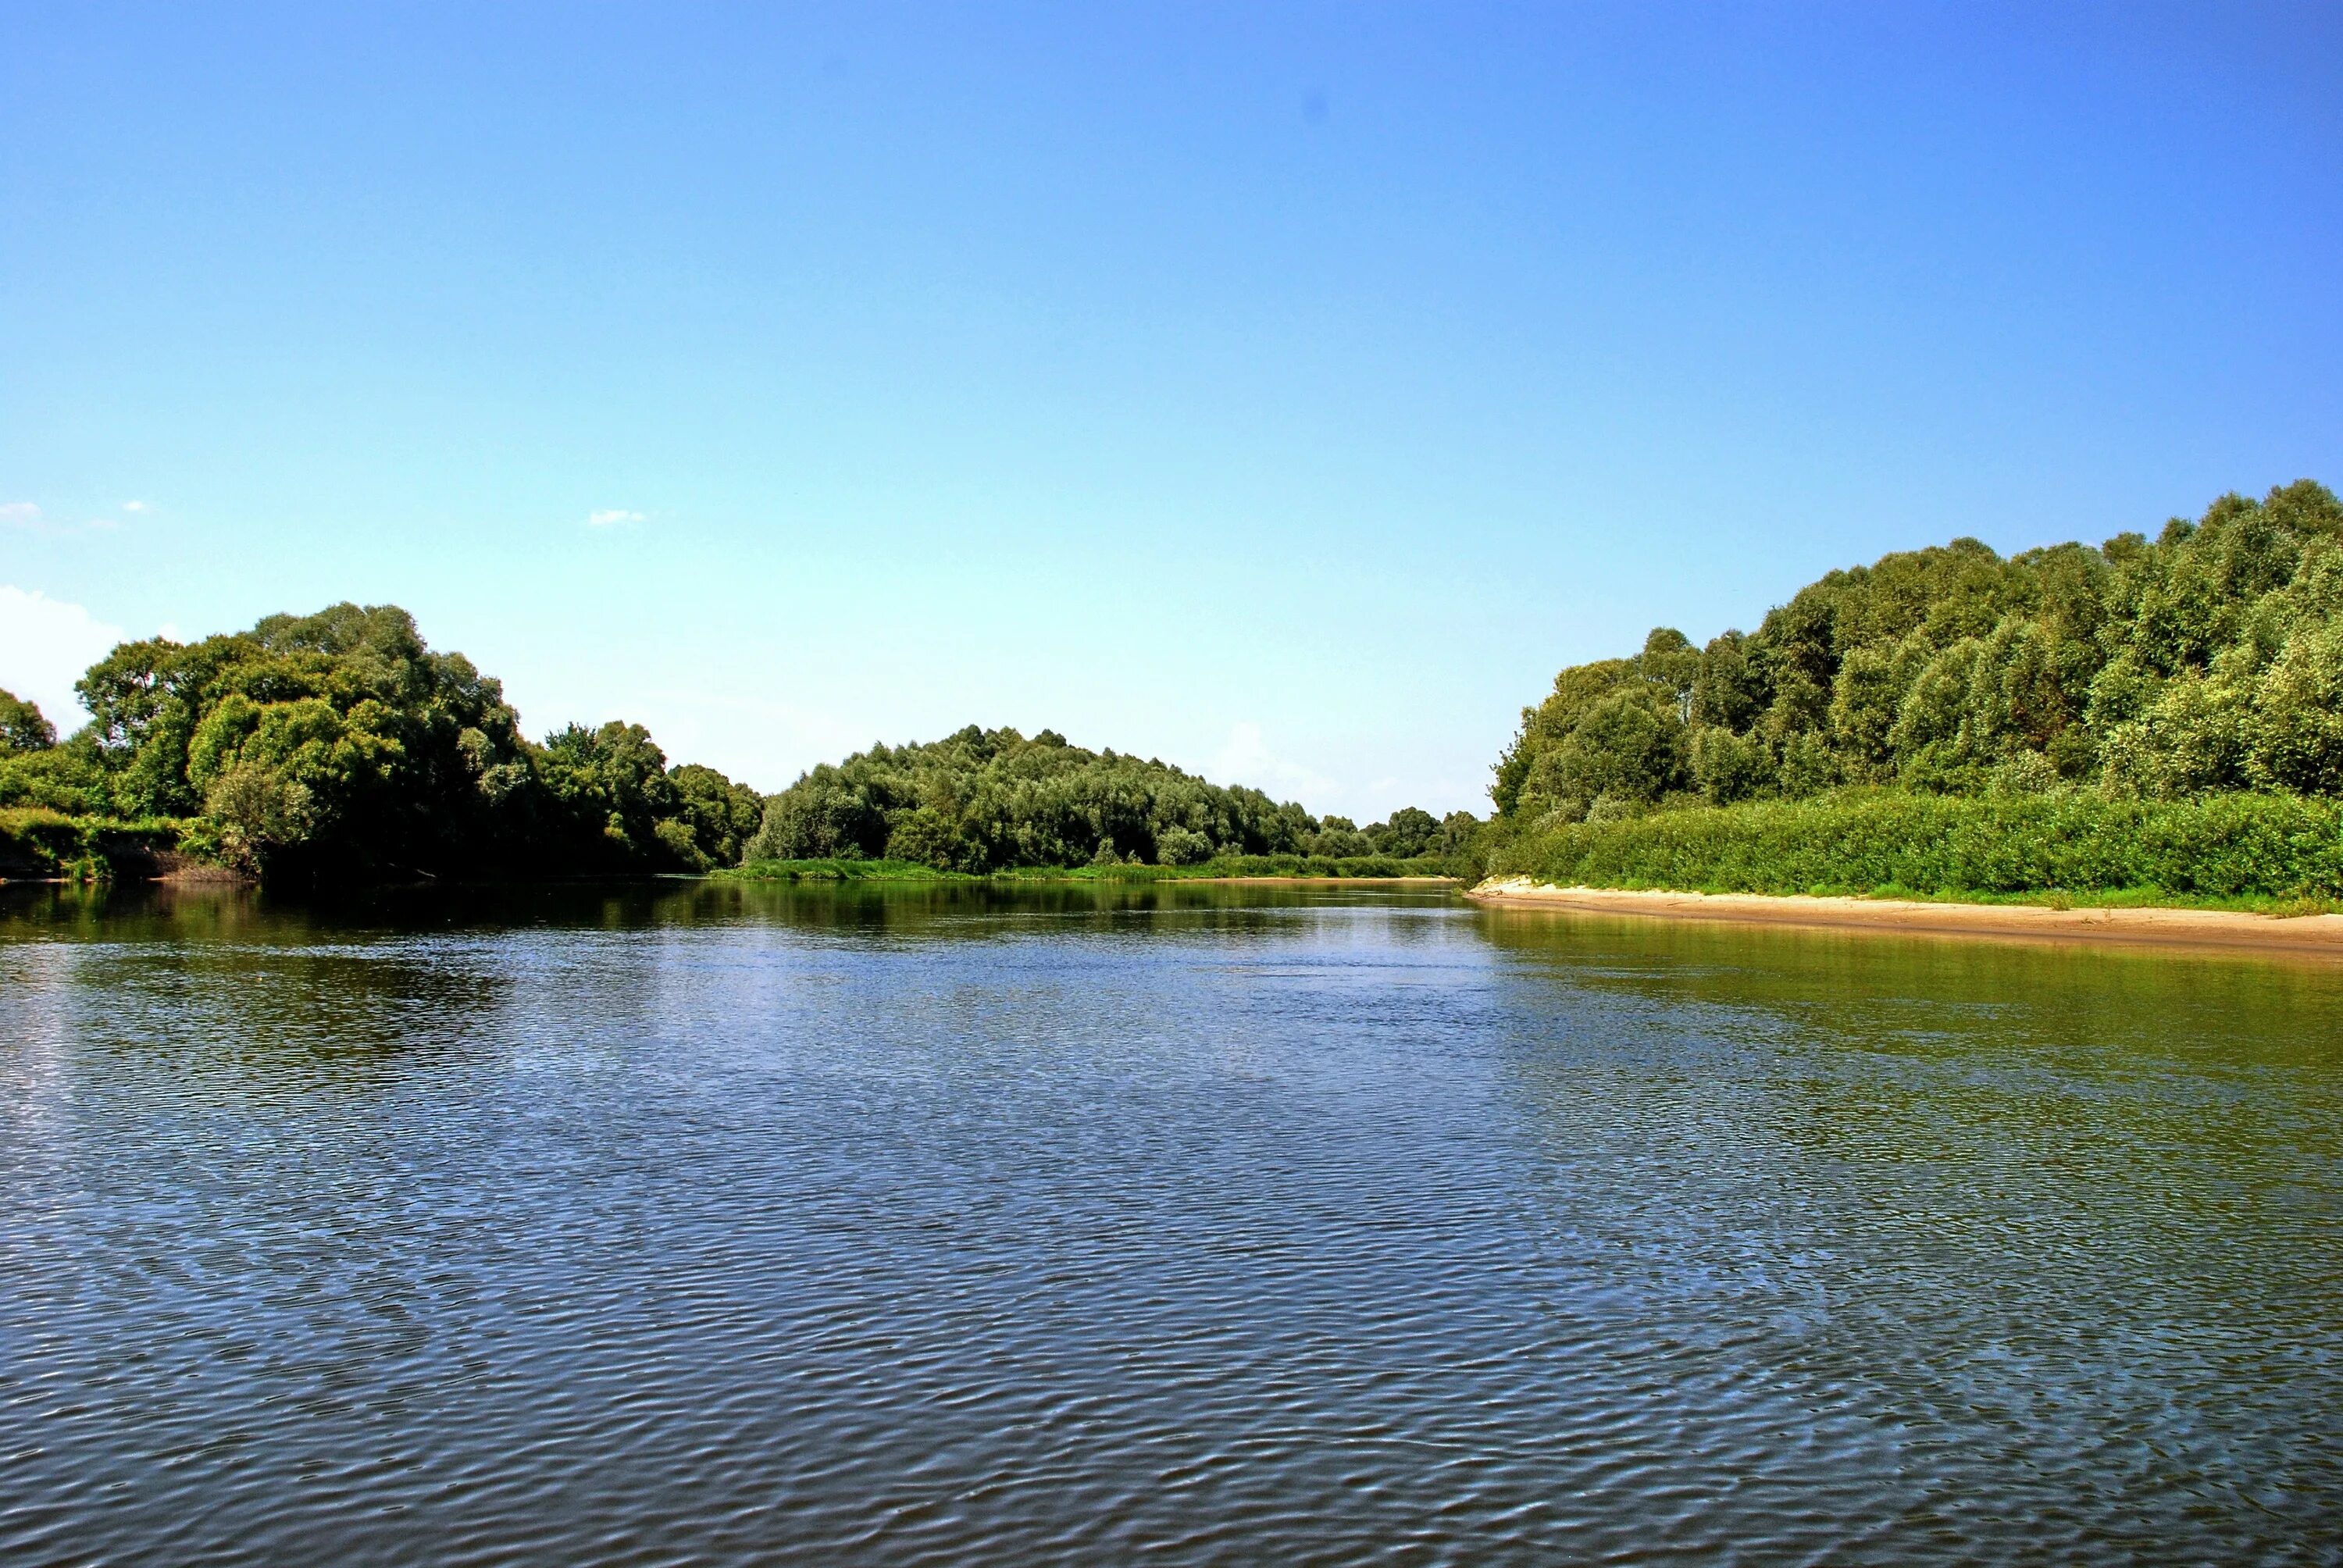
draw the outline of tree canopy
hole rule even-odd
[[[2069,542],[2004,558],[1973,538],[1828,574],[1770,612],[1755,633],[1728,630],[1697,649],[1678,630],[1655,628],[1638,655],[1564,668],[1497,763],[1492,794],[1504,820],[1554,824],[1634,813],[1668,801],[1798,798],[1845,784],[1888,784],[1947,794],[2036,793],[2065,785],[2158,799],[2229,789],[2343,794],[2343,507],[2327,487],[2305,479],[2257,499],[2225,495],[2197,520],[2173,519],[2154,540],[2128,532],[2095,548]]]
[[[56,739],[54,729],[35,703],[19,699],[6,689],[0,689],[0,757],[43,750],[54,745]]]
[[[1245,789],[1219,787],[1160,761],[1075,748],[1055,732],[970,728],[931,744],[875,748],[811,771],[770,800],[708,766],[673,766],[640,724],[571,725],[532,742],[499,687],[461,655],[429,649],[404,609],[343,603],[308,616],[272,615],[248,629],[184,644],[165,638],[120,644],[76,686],[92,721],[61,744],[37,708],[0,692],[0,807],[36,807],[89,822],[158,821],[186,847],[272,879],[295,881],[400,875],[559,875],[705,869],[753,859],[896,859],[957,871],[1132,861],[1178,866],[1238,854],[1412,858],[1455,853],[1479,825],[1471,815],[1406,809],[1365,828]]]
[[[1469,814],[1456,812],[1447,823],[1414,808],[1363,829],[1339,817],[1320,818],[1249,788],[1217,786],[1159,760],[1079,748],[1051,729],[1029,739],[1015,729],[970,726],[940,741],[900,746],[876,745],[835,765],[818,766],[770,800],[747,853],[751,859],[890,859],[966,871],[1132,860],[1181,866],[1240,853],[1409,857],[1445,851],[1474,824]]]
[[[61,746],[30,705],[0,706],[0,805],[32,804],[85,817],[185,819],[223,859],[275,876],[686,869],[733,862],[762,805],[755,792],[702,767],[673,769],[640,725],[572,726],[537,746],[527,739],[499,686],[459,654],[431,651],[404,609],[343,603],[307,617],[273,615],[245,631],[184,644],[162,638],[118,645],[76,685],[93,721]]]

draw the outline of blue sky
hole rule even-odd
[[[1706,639],[1833,567],[1967,533],[2004,549],[2156,525],[2226,490],[2343,475],[2343,8],[2308,6],[689,6],[114,7],[0,4],[0,683],[52,705],[114,634],[197,636],[342,599],[405,604],[430,638],[501,676],[531,731],[618,716],[766,789],[871,740],[928,739],[973,719],[1153,755],[1365,819],[1403,804],[1483,808],[1488,763],[1562,664],[1632,649],[1655,623]]]

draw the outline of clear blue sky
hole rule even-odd
[[[1404,803],[1485,808],[1486,766],[1560,665],[1632,648],[1658,622],[1706,639],[1830,568],[1967,532],[2005,549],[2157,525],[2225,491],[2343,473],[2343,7],[1182,5],[162,7],[0,3],[0,682],[50,700],[110,628],[196,636],[344,598],[407,605],[429,638],[501,676],[532,731],[619,715],[766,789],[874,739],[924,739],[974,719],[1159,756],[1366,819]]]

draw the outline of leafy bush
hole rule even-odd
[[[121,862],[152,868],[161,857],[183,849],[190,824],[168,820],[119,821],[97,818],[70,816],[43,808],[0,808],[0,878],[104,877],[111,875]]]
[[[1924,893],[2153,890],[2199,897],[2343,898],[2343,802],[2283,794],[2233,793],[2185,800],[2125,799],[2070,788],[2049,793],[2006,793],[1967,798],[1876,789],[1850,790],[1815,799],[1660,811],[1629,819],[1523,833],[1494,847],[1485,867],[1490,875],[1526,875],[1559,884],[1772,893],[1900,889]]]

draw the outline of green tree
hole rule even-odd
[[[675,785],[667,776],[665,756],[641,725],[613,720],[591,730],[575,723],[547,738],[540,762],[541,775],[568,849],[582,869],[659,866],[701,869],[688,827],[662,834],[661,823],[676,820],[680,804]]]
[[[679,818],[688,829],[693,847],[693,858],[707,865],[729,867],[741,863],[747,843],[762,823],[764,799],[749,786],[733,781],[714,768],[688,763],[669,770]]]
[[[34,703],[19,699],[5,689],[0,689],[0,757],[20,753],[45,750],[55,746],[56,739],[54,728]]]
[[[1371,825],[1365,831],[1376,853],[1406,859],[1438,851],[1442,829],[1441,821],[1427,811],[1413,807],[1394,810],[1383,823]]]
[[[724,863],[761,813],[761,800],[708,769],[669,777],[664,758],[639,725],[564,729],[541,749],[526,741],[499,687],[460,655],[430,650],[403,609],[341,604],[309,616],[271,615],[247,630],[185,645],[161,638],[119,645],[85,674],[78,689],[94,719],[37,776],[14,765],[0,770],[0,797],[72,796],[89,814],[197,817],[226,855],[277,880],[390,875],[677,869]]]
[[[1633,660],[1604,660],[1564,669],[1499,759],[1493,792],[1499,823],[1578,821],[1602,801],[1610,815],[1675,799],[1686,779],[1714,803],[1891,781],[1936,793],[2007,792],[2073,785],[2159,796],[2244,789],[2337,790],[2328,739],[2338,700],[2328,674],[2333,628],[2343,623],[2343,501],[2307,479],[2252,498],[2222,496],[2197,520],[2174,519],[2157,535],[2121,533],[2097,547],[2067,542],[2004,558],[1972,538],[1829,573],[1766,614],[1755,633],[1724,632],[1694,655],[1687,638],[1659,628]],[[1681,725],[1675,743],[1661,745],[1666,718]]]
[[[2257,779],[2266,785],[2315,794],[2343,795],[2343,623],[2308,626],[2287,642],[2283,651],[2259,680],[2254,704],[2252,765]]]
[[[1727,805],[1770,792],[1777,776],[1775,759],[1757,737],[1738,735],[1721,725],[1708,725],[1694,730],[1689,747],[1693,774],[1701,794],[1712,804]]]
[[[1022,866],[1064,866],[1196,855],[1282,853],[1308,851],[1325,839],[1324,825],[1294,803],[1276,803],[1258,790],[1216,786],[1160,761],[1079,748],[1051,730],[1029,740],[1017,730],[969,727],[938,741],[909,746],[875,745],[838,763],[818,766],[769,800],[744,853],[751,859],[891,857],[973,871]],[[1367,839],[1346,826],[1351,852],[1366,853]]]

